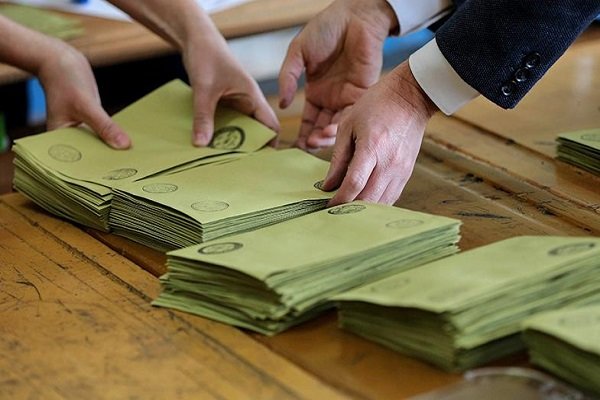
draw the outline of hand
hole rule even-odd
[[[90,66],[85,57],[75,49],[57,40],[48,43],[56,48],[48,52],[37,72],[40,81],[45,90],[47,106],[47,129],[51,130],[64,127],[75,126],[85,123],[104,141],[110,146],[116,149],[125,149],[131,147],[131,141],[127,135],[108,115],[101,106],[97,85]]]
[[[297,81],[306,66],[306,99],[300,131],[295,145],[306,150],[314,151],[321,147],[330,146],[335,142],[336,125],[344,108],[353,104],[378,80],[382,65],[382,49],[385,38],[398,27],[398,22],[392,9],[384,0],[369,1],[359,0],[338,0],[310,21],[290,45],[279,76],[280,98],[280,108],[286,108],[290,104],[297,89]]]
[[[214,127],[214,116],[217,105],[220,102],[256,119],[275,131],[279,131],[279,124],[274,113],[261,92],[256,82],[247,74],[228,49],[227,44],[208,15],[202,9],[197,0],[108,0],[113,4],[125,11],[135,19],[169,42],[182,53],[184,63],[193,91],[194,120],[193,125],[193,143],[198,146],[208,145],[212,139]]]
[[[187,44],[183,50],[183,59],[193,90],[194,96],[193,100],[194,106],[193,143],[198,146],[204,146],[209,144],[213,135],[215,110],[219,102],[254,118],[261,122],[275,131],[279,131],[279,124],[274,112],[267,102],[256,82],[242,67],[234,58],[228,50],[226,42],[211,24],[208,28],[210,32],[196,36],[194,40]]]
[[[327,191],[340,187],[328,205],[332,206],[358,199],[373,202],[392,204],[398,199],[412,172],[420,147],[426,124],[437,108],[422,90],[414,78],[406,61],[386,76],[366,93],[341,120],[328,173],[322,188]]]

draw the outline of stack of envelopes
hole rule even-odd
[[[192,118],[192,90],[181,81],[172,81],[133,104],[114,116],[114,120],[129,134],[134,146],[128,150],[113,150],[91,133],[81,128],[62,129],[18,140],[13,147],[15,154],[15,187],[44,208],[55,214],[98,229],[108,230],[108,217],[113,189],[124,184],[173,170],[210,163],[260,149],[274,137],[275,133],[254,120],[239,113],[228,109],[218,109],[215,122],[215,135],[210,147],[198,148],[191,145]]]
[[[325,208],[332,194],[318,190],[318,183],[327,173],[328,163],[298,149],[260,152],[236,161],[186,170],[176,173],[144,180],[116,189],[109,223],[116,233],[159,250],[170,250],[201,243],[228,235],[256,229]]]
[[[161,279],[164,291],[152,304],[182,310],[269,335],[276,333],[312,317],[321,311],[333,305],[328,299],[338,293],[456,252],[460,221],[382,205],[371,204],[358,201],[317,212],[252,232],[232,236],[227,239],[174,251],[167,254],[168,272]]]
[[[562,134],[557,139],[559,144],[557,148],[558,158],[562,160],[578,166],[596,174],[600,174],[600,129],[595,129]]]
[[[449,370],[461,370],[479,365],[523,348],[518,334],[521,322],[533,313],[565,306],[593,301],[600,298],[600,239],[596,238],[545,237],[516,237],[452,256],[338,296],[340,325],[344,328],[401,352],[421,358]]]
[[[9,18],[15,22],[47,35],[63,39],[70,39],[80,36],[84,33],[83,23],[78,19],[73,17],[67,17],[56,12],[44,10],[39,8],[21,5],[5,4],[0,4],[0,15]]]
[[[571,383],[600,396],[600,303],[575,309],[570,308],[537,315],[525,321],[523,338],[527,345],[533,363],[553,373]]]

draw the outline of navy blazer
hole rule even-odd
[[[566,50],[577,37],[600,13],[600,0],[455,0],[456,10],[453,14],[436,32],[436,40],[441,52],[461,78],[487,98],[503,108],[513,108]]]

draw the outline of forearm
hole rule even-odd
[[[0,61],[12,65],[38,76],[43,65],[51,60],[55,59],[71,48],[60,40],[54,39],[24,27],[4,17],[0,16],[0,47]]]
[[[600,4],[597,0],[555,1],[550,5],[545,2],[520,0],[471,0],[459,3],[456,13],[436,32],[436,42],[442,54],[455,71],[467,84],[498,105],[504,108],[513,108],[565,51],[576,38],[600,12]]]
[[[108,0],[113,4],[129,14],[133,18],[176,47],[179,51],[183,51],[187,43],[194,38],[202,38],[208,36],[220,36],[210,17],[205,13],[195,0],[173,0],[169,1],[159,0]]]
[[[426,121],[439,109],[417,81],[410,67],[408,62],[404,62],[390,72],[390,89],[397,95],[394,99],[395,104],[401,103],[404,104],[404,108],[409,110],[415,117],[417,116]]]

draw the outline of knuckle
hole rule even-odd
[[[358,196],[357,197],[358,200],[362,200],[368,202],[378,202],[379,198],[374,195],[376,194],[369,192],[367,193],[362,193]]]
[[[358,191],[364,187],[364,179],[362,175],[358,173],[355,172],[350,174],[346,176],[346,187],[353,191]]]
[[[406,154],[398,149],[390,154],[386,161],[387,161],[386,164],[391,167],[402,167],[407,164],[407,159]]]
[[[205,121],[211,117],[211,116],[210,112],[204,107],[200,107],[202,108],[197,108],[194,113],[193,119],[196,123],[197,122]]]
[[[111,139],[117,136],[117,132],[114,128],[114,124],[110,121],[103,121],[99,127],[99,130],[98,135],[106,139]]]
[[[347,160],[347,156],[340,151],[334,150],[331,157],[331,163],[337,165],[341,164],[345,164]],[[307,136],[309,135],[305,135],[305,137]]]

